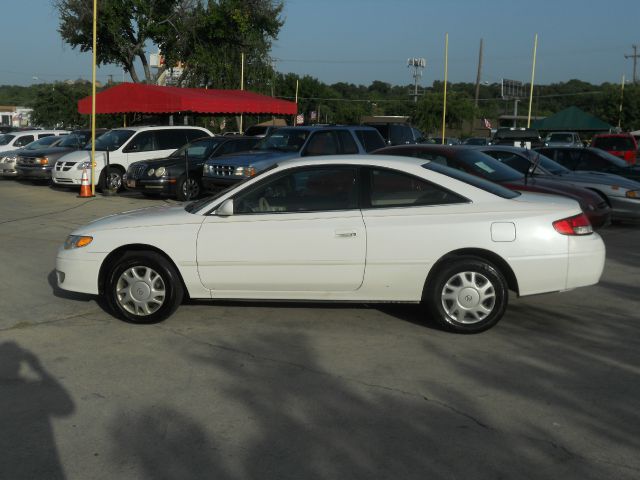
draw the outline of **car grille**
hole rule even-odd
[[[58,161],[55,165],[55,171],[62,171],[66,172],[70,170],[75,166],[77,162],[62,162]]]
[[[32,165],[36,164],[36,158],[34,157],[28,157],[18,156],[17,159],[17,164],[25,166],[26,165]]]
[[[144,164],[136,164],[138,165],[133,165],[129,167],[126,174],[128,179],[141,179],[148,165]]]
[[[212,164],[209,173],[210,176],[216,176],[221,177],[230,176],[234,175],[235,167],[231,165],[216,164]]]

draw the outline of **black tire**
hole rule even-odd
[[[108,274],[105,284],[105,297],[110,308],[115,315],[133,323],[144,324],[157,323],[167,318],[175,311],[182,301],[184,294],[182,283],[179,275],[174,266],[168,260],[158,253],[150,251],[132,251],[126,253],[116,261],[115,265]]]
[[[123,187],[123,179],[122,181],[123,172],[117,167],[109,166],[109,177],[107,177],[106,172],[106,167],[101,171],[98,183],[100,189],[103,193],[106,189],[107,190],[114,192],[122,191]]]
[[[443,264],[425,286],[424,299],[432,318],[446,329],[459,333],[476,333],[487,330],[497,324],[504,314],[508,303],[508,288],[506,280],[500,271],[491,263],[483,259],[475,257],[459,257]]]
[[[194,200],[199,197],[202,191],[202,187],[198,178],[191,176],[188,177],[184,176],[178,180],[176,187],[176,196],[177,200],[182,201]]]

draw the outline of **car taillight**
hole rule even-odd
[[[576,235],[588,235],[593,233],[593,229],[587,216],[584,213],[553,222],[554,229],[560,234],[573,236]]]

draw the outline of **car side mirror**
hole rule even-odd
[[[218,216],[225,217],[232,216],[234,213],[234,204],[233,199],[227,199],[216,209],[214,213]]]

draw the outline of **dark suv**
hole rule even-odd
[[[376,128],[384,139],[387,145],[392,145],[415,144],[421,141],[423,137],[422,132],[406,123],[386,123],[366,122],[362,124]]]
[[[498,128],[491,140],[492,145],[505,145],[525,148],[529,149],[543,147],[544,143],[541,138],[538,130],[529,128],[521,128],[509,127],[507,128]]]
[[[283,160],[305,156],[351,154],[365,154],[385,146],[384,141],[376,129],[365,126],[306,126],[304,127],[286,127],[280,128],[258,142],[253,149],[248,152],[224,156],[207,161],[204,166],[202,181],[204,189],[215,190],[231,185],[251,176]]]

